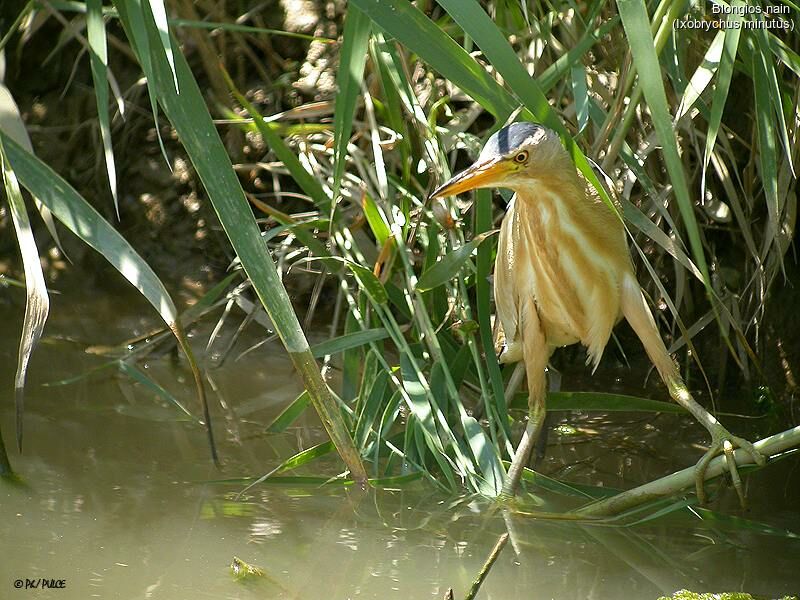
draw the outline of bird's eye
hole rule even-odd
[[[527,151],[521,151],[514,157],[514,161],[519,164],[523,164],[527,162],[528,158],[529,155]]]

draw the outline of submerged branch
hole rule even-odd
[[[503,533],[498,539],[486,562],[484,564],[481,570],[473,582],[470,589],[465,598],[465,600],[473,600],[489,572],[496,561],[507,542],[509,537],[509,533]]]
[[[582,516],[609,516],[618,514],[633,507],[658,498],[674,495],[684,489],[694,487],[695,467],[693,466],[667,476],[614,496],[588,505],[575,512]],[[769,459],[782,452],[800,445],[800,425],[754,443],[755,448]],[[718,456],[711,461],[705,474],[706,480],[719,476],[725,469],[725,456]],[[733,455],[738,466],[754,464],[753,458],[743,450],[737,449]]]

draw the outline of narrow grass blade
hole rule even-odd
[[[374,273],[362,265],[350,260],[337,256],[329,256],[324,260],[328,262],[339,262],[345,265],[351,272],[354,276],[360,287],[376,305],[385,305],[388,301],[388,293],[385,287]],[[319,259],[306,259],[307,263]]]
[[[736,61],[736,56],[739,46],[739,38],[741,34],[741,29],[735,25],[741,25],[742,17],[736,14],[728,15],[728,21],[734,26],[726,29],[723,33],[725,37],[722,47],[722,53],[719,59],[719,68],[717,72],[717,82],[714,88],[714,94],[711,106],[711,115],[708,122],[708,132],[706,136],[706,144],[703,153],[703,168],[700,182],[700,197],[705,199],[706,189],[706,172],[713,153],[722,120],[722,115],[733,75],[733,68]],[[741,3],[735,1],[734,6]]]
[[[351,270],[362,289],[367,293],[370,298],[375,304],[382,305],[388,303],[388,294],[385,288],[378,278],[367,268],[359,264],[352,261],[345,261],[347,267]]]
[[[86,379],[97,373],[104,371],[111,368],[117,368],[118,363],[119,361],[115,359],[104,363],[95,367],[90,368],[79,374],[58,380],[50,381],[43,383],[41,387],[52,387],[70,385]]]
[[[32,354],[41,336],[49,311],[49,300],[38,251],[28,217],[26,208],[15,172],[6,155],[5,148],[7,144],[15,144],[8,137],[0,140],[0,159],[2,166],[5,191],[23,263],[27,296],[25,312],[18,353],[17,368],[14,381],[16,416],[16,434],[19,451],[22,452],[24,400],[24,388],[28,365]]]
[[[308,392],[304,390],[301,394],[278,415],[266,429],[267,433],[282,433],[305,411],[311,400]]]
[[[417,375],[416,371],[409,358],[404,353],[400,358],[403,387],[406,391],[410,409],[428,440],[435,452],[444,455],[444,447],[436,429],[434,418],[427,397],[427,391]]]
[[[597,392],[547,392],[547,411],[581,410],[586,411],[613,412],[623,411],[640,412],[660,412],[686,414],[685,410],[679,404],[620,394]],[[515,397],[511,407],[517,409],[527,409],[527,393],[519,393]]]
[[[329,453],[335,449],[333,442],[329,441],[314,446],[298,453],[283,462],[271,471],[258,478],[248,485],[237,495],[237,499],[255,486],[268,480],[279,473],[294,469]]]
[[[375,431],[379,436],[381,429],[379,419],[381,408],[384,404],[384,400],[389,400],[388,395],[389,372],[380,368],[371,384],[366,390],[367,393],[357,420],[354,437],[358,448],[363,452],[368,442],[370,432]],[[366,387],[362,386],[362,394]]]
[[[0,130],[6,133],[26,150],[32,153],[32,147],[29,136],[17,105],[9,89],[0,81]],[[43,220],[48,231],[57,245],[65,256],[53,217],[49,210],[34,196],[33,201]]]
[[[768,524],[755,521],[734,515],[728,515],[702,507],[695,506],[691,509],[703,522],[711,527],[715,528],[721,525],[737,530],[744,531],[751,531],[759,534],[792,539],[800,539],[800,534],[787,529],[779,529]]]
[[[451,80],[493,114],[501,122],[517,108],[517,103],[509,93],[495,82],[482,66],[478,63],[450,37],[443,34],[442,30],[422,12],[406,0],[352,0],[351,5],[356,6],[366,14],[379,26],[407,46],[435,69]]]
[[[371,24],[369,18],[356,6],[351,4],[348,8],[344,26],[343,40],[339,58],[339,69],[337,79],[337,91],[334,119],[334,151],[333,196],[334,204],[337,200],[346,164],[347,148],[352,128],[352,123],[364,75]]]
[[[19,27],[34,7],[36,1],[32,0],[29,0],[17,14],[12,23],[8,25],[6,30],[0,39],[0,52],[4,49],[11,37],[17,32]]]
[[[321,358],[327,355],[334,355],[350,349],[357,348],[369,343],[382,340],[389,337],[389,333],[383,328],[375,328],[355,332],[347,334],[322,342],[311,347],[312,354],[316,358]]]
[[[532,113],[538,121],[563,134],[566,130],[552,110],[546,97],[537,83],[522,66],[517,56],[506,38],[481,5],[475,0],[441,0],[441,4],[453,18],[478,45],[492,64],[504,77],[508,85]]]
[[[87,36],[89,44],[91,67],[101,135],[103,145],[107,176],[118,220],[120,219],[115,162],[112,143],[110,122],[108,106],[109,102],[108,81],[108,64],[106,35],[102,11],[102,0],[87,0]]]
[[[800,56],[788,46],[778,37],[774,33],[770,32],[769,34],[769,45],[771,50],[779,60],[785,64],[789,68],[798,76],[800,76]]]
[[[146,5],[133,1],[116,3],[121,20],[129,39],[136,39],[137,54],[145,48],[149,48],[149,58],[140,62],[160,104],[175,128],[206,190],[223,227],[289,355],[302,378],[318,413],[340,455],[356,480],[364,482],[368,478],[341,414],[324,381],[273,261],[264,243],[229,157],[212,121],[199,88],[183,55],[178,48],[174,53],[175,71],[179,82],[180,96],[173,84],[170,64],[159,49],[158,31]],[[148,41],[139,40],[144,35]]]
[[[753,51],[753,82],[755,90],[755,117],[759,141],[758,154],[761,184],[763,188],[768,215],[768,221],[761,252],[762,258],[766,255],[772,243],[778,235],[780,224],[780,203],[778,195],[778,191],[776,134],[770,99],[771,91],[769,70],[765,62],[765,57],[757,51]]]
[[[171,37],[169,31],[169,27],[165,4],[163,0],[148,0],[151,12],[158,31],[158,36],[171,71],[176,93],[180,93],[178,77],[176,69]]]
[[[121,19],[123,26],[127,27],[126,32],[129,42],[141,65],[145,75],[152,73],[150,41],[143,18],[141,18],[141,0],[135,0],[132,15],[139,18],[128,19],[127,24]],[[154,87],[148,79],[147,89],[153,117],[153,121],[156,125],[155,129],[160,149],[166,164],[172,169],[171,165],[161,134],[161,129],[158,125],[159,119],[159,108]]]
[[[586,79],[586,70],[582,64],[579,62],[572,66],[571,71],[572,88],[578,127],[577,133],[580,134],[588,124],[589,120],[589,97]]]
[[[479,245],[486,239],[492,235],[498,232],[498,230],[491,230],[477,235],[469,242],[461,246],[438,261],[431,267],[422,273],[417,284],[416,289],[422,292],[431,290],[455,278],[460,270]]]
[[[697,267],[685,253],[680,244],[652,222],[639,208],[629,201],[622,199],[623,213],[626,219],[672,256],[701,282],[703,281],[703,276]]]
[[[670,498],[662,498],[649,503],[644,504],[633,509],[632,511],[618,515],[615,519],[626,520],[630,518],[633,514],[638,514],[644,512],[648,514],[637,519],[627,523],[628,526],[641,525],[658,519],[670,514],[686,509],[696,502],[696,499],[688,499],[684,498],[675,500]]]
[[[619,23],[619,16],[614,16],[592,32],[587,32],[580,41],[559,57],[538,76],[537,80],[543,92],[547,93],[562,80],[563,76],[571,69],[572,65],[579,63],[582,57],[597,43],[612,31]]]
[[[2,431],[0,431],[0,477],[5,478],[10,478],[14,476],[13,470],[11,466],[3,439],[2,435]]]
[[[362,208],[370,228],[375,236],[378,245],[383,246],[390,237],[391,232],[386,219],[381,210],[369,194],[365,194],[362,203]]]
[[[661,67],[656,52],[646,8],[643,0],[617,0],[617,4],[642,88],[652,116],[652,120],[659,140],[662,146],[662,152],[687,233],[694,260],[702,275],[709,298],[713,297],[713,290],[697,221],[685,174],[678,150],[663,84]]]
[[[726,35],[726,31],[718,32],[705,54],[701,63],[696,69],[684,91],[679,105],[675,115],[675,121],[679,120],[682,116],[688,112],[702,94],[711,81],[720,64]]]
[[[489,279],[493,266],[492,255],[492,248],[488,245],[483,245],[478,248],[476,262],[477,274],[476,279],[477,311],[480,339],[487,365],[493,394],[494,404],[498,417],[498,423],[507,441],[511,436],[510,427],[507,416],[507,405],[502,375],[495,351],[491,315],[491,285]],[[476,233],[481,233],[489,230],[492,226],[493,209],[489,190],[484,189],[476,191],[475,218]]]
[[[276,130],[274,125],[267,123],[252,103],[248,101],[244,95],[240,93],[227,72],[221,68],[221,72],[229,88],[236,99],[249,114],[265,142],[287,169],[300,187],[314,202],[321,210],[328,206],[330,201],[322,186],[316,178],[305,169],[295,154],[286,144]]]
[[[11,166],[23,185],[43,202],[58,220],[74,233],[85,243],[93,248],[103,256],[150,302],[170,328],[188,359],[204,414],[213,460],[217,461],[216,447],[214,443],[205,392],[195,358],[177,316],[177,310],[164,285],[150,267],[115,229],[64,180],[49,167],[19,145],[4,133],[0,131],[0,138]]]
[[[577,497],[585,499],[594,499],[611,496],[619,492],[612,489],[568,483],[549,477],[531,469],[525,468],[522,475],[522,479],[549,491],[565,496]]]
[[[240,33],[249,33],[273,36],[280,36],[328,44],[335,44],[338,40],[322,36],[317,36],[295,32],[225,22],[205,21],[191,20],[193,19],[169,18],[168,23],[174,27],[183,27],[226,31]]]
[[[485,483],[478,488],[487,497],[497,497],[501,492],[505,474],[496,448],[490,441],[482,427],[474,417],[461,413],[461,423],[466,439],[476,463],[480,470],[481,477]]]
[[[235,270],[225,277],[211,288],[200,298],[180,315],[181,322],[186,325],[193,322],[202,316],[207,310],[211,308],[236,279],[241,278],[241,273]]]
[[[176,397],[155,381],[144,373],[134,365],[124,360],[118,362],[119,370],[126,375],[154,393],[158,396],[174,406],[184,414],[196,421],[198,420]]]
[[[431,396],[440,402],[441,409],[447,411],[449,406],[453,406],[458,412],[465,439],[474,464],[477,468],[475,475],[471,475],[473,487],[482,494],[488,497],[496,497],[501,491],[505,474],[497,451],[476,419],[468,414],[460,400],[453,392],[448,392],[446,360],[439,360],[434,363],[431,369],[430,380],[430,386]],[[449,394],[452,400],[447,404],[443,403],[448,399]]]
[[[775,127],[777,137],[781,140],[784,151],[784,155],[788,163],[792,176],[796,176],[792,160],[793,146],[789,137],[789,132],[785,116],[782,98],[781,80],[776,72],[774,63],[770,58],[770,45],[767,28],[763,26],[755,30],[756,51],[762,63],[763,75],[770,90],[769,99],[773,108],[773,114],[776,122]],[[753,15],[761,25],[765,25],[765,18],[763,14]]]
[[[290,486],[311,486],[318,487],[334,485],[352,486],[357,484],[353,479],[336,478],[312,476],[274,476],[259,481],[259,483]],[[369,479],[368,483],[373,487],[380,488],[398,488],[417,481],[423,477],[423,472],[412,472],[404,475]],[[240,484],[249,482],[253,479],[249,477],[241,478],[242,477],[203,481],[202,483],[225,484]]]
[[[277,474],[298,468],[310,462],[335,450],[333,443],[329,441],[314,446],[298,453],[283,462],[273,473]]]

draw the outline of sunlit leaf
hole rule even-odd
[[[586,80],[586,72],[584,66],[577,62],[571,69],[571,75],[576,114],[578,122],[578,135],[584,130],[589,121],[589,114],[588,110],[589,104],[589,95]]]
[[[719,31],[714,38],[700,64],[686,87],[675,115],[676,121],[689,111],[704,91],[711,81],[719,66],[723,51],[726,34],[726,31]]]
[[[119,218],[119,207],[117,191],[117,180],[108,107],[109,100],[108,87],[108,60],[105,28],[102,11],[102,0],[87,0],[87,34],[90,50],[90,61],[97,107],[107,175],[118,220]]]
[[[163,0],[148,0],[151,12],[158,31],[158,35],[165,55],[171,71],[176,93],[180,93],[179,82],[176,69],[171,37],[169,31],[168,21],[167,17],[165,4]]]
[[[17,365],[14,383],[16,414],[16,433],[18,448],[22,451],[24,400],[24,389],[28,365],[32,354],[42,334],[49,310],[49,300],[38,251],[28,217],[26,208],[12,162],[8,158],[6,148],[20,148],[10,139],[0,132],[0,161],[2,165],[4,185],[19,248],[22,256],[26,287],[26,306],[19,346]]]

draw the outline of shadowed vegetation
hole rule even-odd
[[[30,3],[5,18],[6,84],[1,126],[7,210],[0,226],[16,230],[29,295],[16,384],[21,425],[25,367],[47,317],[45,280],[38,256],[67,229],[113,264],[155,307],[168,327],[126,347],[107,363],[127,376],[149,379],[135,364],[172,332],[189,358],[203,400],[203,381],[183,332],[201,319],[220,321],[207,346],[224,324],[237,320],[241,329],[259,322],[282,340],[307,388],[269,428],[281,432],[312,404],[334,441],[305,451],[268,473],[275,476],[338,449],[352,479],[396,482],[421,477],[450,493],[464,489],[496,497],[518,432],[514,399],[504,395],[512,371],[496,362],[490,277],[496,246],[495,231],[510,195],[479,191],[471,205],[427,198],[433,188],[476,157],[483,141],[511,118],[542,122],[559,133],[577,167],[625,220],[639,277],[691,387],[714,393],[716,409],[772,414],[760,437],[789,427],[781,398],[796,392],[797,332],[780,328],[798,271],[794,250],[800,95],[800,39],[794,31],[733,26],[765,19],[765,15],[730,15],[730,27],[705,32],[674,27],[687,18],[719,19],[690,2],[624,0],[558,4],[516,2],[353,0],[338,14],[296,14],[282,24],[265,4],[241,15],[226,5],[132,1],[105,6],[98,1]],[[147,209],[162,237],[176,219],[175,207],[135,180],[143,162],[131,156],[144,136],[153,160],[171,165],[161,185],[178,186],[196,228],[191,232],[209,251],[223,284],[207,287],[193,306],[179,314],[147,256],[160,254],[160,236],[143,259],[111,224]],[[76,169],[43,147],[53,125],[41,126],[40,89],[24,75],[31,64],[65,60],[74,63],[74,77],[52,83],[95,104],[70,132],[95,150]],[[596,394],[553,393],[550,410],[675,411],[663,389],[653,388],[650,400],[596,386]],[[618,329],[617,352],[608,351],[598,381],[645,379],[645,369],[625,370],[624,362],[643,367],[641,347],[626,328]],[[39,37],[56,31],[63,56],[39,56]],[[48,230],[34,238],[23,214],[36,205]],[[583,349],[570,349],[556,360],[566,373],[584,362]],[[316,318],[326,320],[326,339],[310,347],[305,334]],[[599,181],[587,158],[601,165],[611,181]],[[573,495],[573,488],[550,479],[556,490]],[[664,501],[655,501],[652,510],[665,515]],[[23,200],[19,185],[36,197]]]

